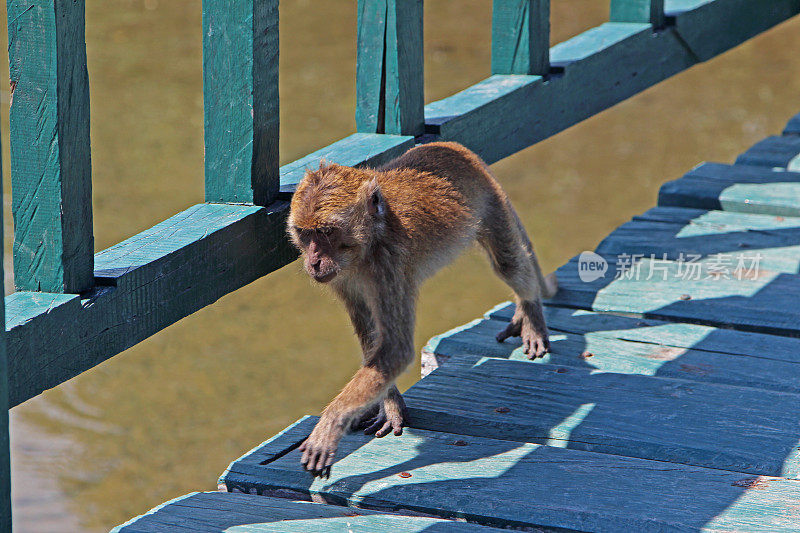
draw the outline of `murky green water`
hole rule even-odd
[[[228,462],[305,413],[317,413],[358,367],[357,346],[342,309],[325,291],[313,286],[295,263],[236,292],[83,375],[13,410],[19,531],[104,530],[163,501],[192,490],[211,489]],[[619,223],[655,204],[659,183],[677,177],[702,160],[729,161],[752,143],[781,128],[786,118],[800,109],[800,56],[796,52],[800,21],[793,21],[492,167],[511,196],[533,238],[545,268],[550,271],[583,249],[590,249]],[[87,33],[91,95],[95,234],[100,250],[202,200],[203,165],[200,0],[87,0]],[[286,0],[281,7],[282,162],[288,162],[354,131],[355,1]],[[477,0],[439,1],[426,3],[426,84],[428,101],[444,97],[489,75],[490,2]],[[418,348],[429,337],[475,317],[510,293],[494,276],[478,250],[470,252],[424,287],[419,307]],[[558,42],[606,19],[608,7],[605,0],[554,0],[553,39]],[[6,203],[9,207],[7,92],[2,93]],[[418,365],[403,377],[404,388],[417,380]],[[6,250],[10,241],[11,224],[6,220]]]

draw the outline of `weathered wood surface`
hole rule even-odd
[[[798,479],[800,475],[800,452],[797,448],[800,419],[800,395],[679,379],[591,370],[591,361],[583,368],[491,358],[461,357],[448,362],[404,393],[413,427],[459,434],[510,440],[756,474]],[[613,358],[614,354],[604,353],[591,358]],[[791,369],[797,377],[800,364]],[[500,413],[495,410],[504,407],[509,411]]]
[[[492,162],[563,129],[691,65],[696,60],[671,28],[654,34],[650,24],[611,23],[589,31],[551,49],[552,62],[565,72],[544,85],[538,76],[494,76],[453,97],[429,105],[426,114],[431,121],[423,141],[438,138],[462,141]],[[101,300],[108,316],[136,316],[135,323],[147,322],[147,327],[134,327],[138,341],[235,288],[287,263],[293,257],[278,219],[285,215],[285,205],[258,210],[247,216],[230,216],[227,227],[217,227],[213,231],[230,239],[222,250],[203,250],[193,242],[177,244],[164,237],[171,259],[191,266],[162,277],[160,267],[163,258],[157,253],[151,264],[116,262],[116,271],[135,270],[141,286],[129,298],[111,299],[107,288],[100,287],[82,302],[73,298],[73,304],[81,307],[80,316],[89,316],[84,307]],[[8,301],[10,314],[20,318],[10,333],[10,360],[26,360],[34,383],[42,372],[51,376],[26,390],[40,391],[83,370],[129,346],[117,337],[124,335],[114,320],[103,337],[82,347],[74,339],[95,337],[91,323],[66,319],[68,312],[53,313],[65,319],[60,322],[46,316],[55,310],[39,304],[26,292]],[[673,0],[666,13],[686,28],[701,27],[709,42],[731,45],[773,25],[800,9],[796,0],[775,0],[773,8],[729,28],[724,25],[730,16],[749,8],[734,0]],[[167,282],[173,276],[184,276],[203,281],[192,286],[184,304],[159,296],[153,304],[138,299],[149,286]],[[389,140],[385,146],[343,159],[354,164],[381,160],[395,155],[406,141]],[[215,265],[221,253],[227,274],[193,278],[193,272],[204,269],[193,262],[202,258]],[[49,347],[42,356],[32,349],[41,346],[50,335],[64,333],[74,353]],[[306,162],[286,167],[286,195]],[[37,361],[44,359],[64,364],[68,371],[36,369]],[[254,47],[251,55],[236,55],[238,62],[263,58]],[[249,0],[248,5],[270,7],[269,0]],[[359,152],[347,141],[343,141],[346,154]],[[170,220],[142,234],[145,238],[152,231],[160,232]],[[242,250],[236,258],[226,255],[230,249]],[[11,394],[21,402],[31,393]],[[252,220],[270,220],[264,229]],[[271,259],[263,256],[272,250],[278,250]],[[258,11],[258,17],[268,16],[267,11]],[[692,15],[702,9],[703,18]],[[261,28],[261,18],[252,25]],[[100,280],[101,284],[115,283],[111,280]],[[206,36],[206,44],[217,42]],[[102,343],[105,337],[118,340]],[[256,83],[252,77],[243,83]],[[270,68],[261,72],[269,77]],[[47,325],[37,332],[38,324]]]
[[[608,267],[605,276],[590,282],[582,281],[579,276],[579,261],[577,257],[558,269],[559,291],[550,303],[561,306],[607,312],[625,313],[674,321],[690,322],[751,331],[800,337],[800,312],[794,304],[800,296],[800,276],[760,268],[750,271],[740,269],[741,278],[736,274],[724,277],[715,256],[704,258],[692,263],[644,259],[634,262],[634,269],[630,269],[627,261],[618,261],[616,256],[604,255]],[[624,270],[627,274],[615,280],[616,273]],[[737,270],[735,260],[729,271]]]
[[[280,198],[289,200],[307,170],[313,170],[318,168],[321,162],[334,163],[350,166],[367,167],[376,167],[397,157],[414,146],[414,136],[389,135],[362,133],[356,133],[284,166],[280,170]]]
[[[8,354],[6,340],[7,335],[4,328],[0,333],[0,533],[10,533],[12,528],[11,485],[10,446],[9,429],[9,375]],[[0,291],[4,292],[4,249],[2,245],[4,241],[4,230],[0,226]],[[0,320],[5,321],[5,302],[0,300]],[[3,220],[3,191],[0,189],[0,220]],[[0,182],[2,182],[2,160],[0,156]]]
[[[736,160],[736,164],[747,165],[760,166],[793,170],[800,170],[797,166],[799,162],[795,160],[800,152],[800,136],[790,135],[784,136],[771,136],[757,143],[741,155]]]
[[[716,163],[703,163],[679,179],[665,183],[659,191],[658,206],[671,206],[752,213],[769,214],[779,216],[800,216],[800,172],[748,165],[727,165]]]
[[[623,374],[633,374],[748,387],[783,392],[800,393],[800,339],[714,328],[707,326],[608,315],[546,306],[545,314],[551,334],[552,352],[531,363],[555,365]],[[479,319],[432,338],[423,349],[423,375],[453,360],[457,361],[479,357],[499,357],[531,362],[522,350],[520,339],[513,338],[499,344],[493,337],[506,326],[513,310],[513,304],[490,313],[494,318]]]
[[[800,114],[794,116],[788,121],[786,126],[783,131],[783,135],[793,135],[800,134]]]
[[[351,533],[370,533],[378,531],[389,531],[403,533],[439,532],[492,533],[500,530],[443,519],[381,512],[246,494],[218,492],[203,492],[188,494],[165,503],[140,516],[112,529],[110,533],[172,533],[176,531],[199,533],[328,533],[346,532]]]
[[[14,378],[11,383],[10,402],[13,406],[86,370],[182,318],[215,301],[222,296],[293,260],[297,254],[284,238],[287,209],[286,203],[276,203],[270,208],[220,204],[200,204],[156,226],[96,255],[95,262],[98,287],[82,297],[47,293],[18,292],[6,297],[9,365]]]
[[[599,254],[640,256],[682,261],[720,255],[731,261],[731,272],[740,259],[757,258],[760,267],[774,272],[797,273],[800,269],[800,217],[790,217],[667,207],[656,207],[632,219],[615,230],[599,244],[596,250]]]
[[[401,135],[421,135],[424,131],[424,107],[423,5],[422,0],[358,0],[357,65],[357,96],[356,121],[358,132]]]
[[[231,490],[254,491],[268,495],[278,490],[309,494],[325,501],[367,508],[390,509],[402,508],[443,517],[456,517],[483,524],[511,527],[539,527],[586,531],[663,531],[667,530],[746,531],[794,531],[800,514],[800,482],[784,479],[547,446],[407,428],[403,436],[379,439],[357,434],[347,435],[341,442],[338,460],[329,479],[313,479],[300,468],[297,445],[309,434],[317,418],[307,417],[230,465],[221,480]]]
[[[92,265],[94,249],[91,196],[91,172],[89,126],[89,91],[84,30],[84,0],[21,0],[8,3],[8,17],[11,101],[10,119],[11,129],[12,208],[15,226],[14,255],[15,284],[19,290],[71,293],[86,291],[92,286]]]
[[[798,12],[800,4],[797,0],[781,0],[772,2],[769,9],[748,0],[675,0],[667,3],[666,16],[674,23],[656,34],[649,23],[608,23],[589,30],[550,49],[550,63],[564,74],[554,76],[546,84],[540,76],[495,75],[448,98],[425,105],[426,131],[442,139],[461,142],[491,163],[567,128],[703,60],[710,58]]]
[[[657,27],[663,26],[665,14],[664,12],[665,0],[611,0],[610,5],[610,21],[615,22],[627,22],[650,23]]]
[[[278,55],[278,0],[245,0],[231,3],[223,0],[203,0],[203,73],[205,152],[205,198],[207,202],[244,203],[266,206],[276,197],[279,187],[278,152],[279,132]]]
[[[550,71],[549,55],[550,51],[550,0],[494,0],[492,4],[491,73],[496,74],[548,75]]]

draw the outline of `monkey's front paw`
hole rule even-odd
[[[372,420],[370,424],[363,432],[368,435],[373,434],[378,438],[384,437],[392,432],[397,436],[402,435],[405,424],[408,418],[406,405],[402,397],[398,392],[387,397],[381,405],[378,414]]]
[[[301,462],[306,470],[316,477],[325,478],[329,478],[332,464],[338,447],[338,443],[341,438],[341,433],[329,428],[321,428],[319,423],[307,439],[300,445],[299,449],[302,453]]]

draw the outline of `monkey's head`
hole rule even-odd
[[[288,223],[290,237],[303,256],[305,270],[316,282],[327,283],[340,274],[346,274],[363,260],[370,246],[383,225],[386,208],[384,199],[373,171],[363,170],[332,164],[321,163],[319,170],[308,171],[298,186],[292,200]]]

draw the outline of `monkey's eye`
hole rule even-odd
[[[333,227],[322,227],[317,229],[317,232],[324,236],[329,236],[333,233],[334,229]]]

